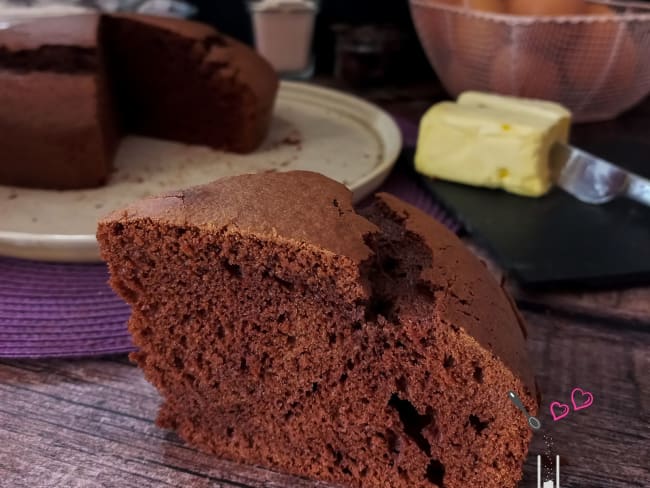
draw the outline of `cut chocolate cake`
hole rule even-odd
[[[0,31],[0,184],[65,189],[99,186],[108,178],[117,141],[117,128],[104,66],[104,53],[99,41],[100,33],[99,18],[95,15],[81,15],[70,17],[60,17],[20,23]]]
[[[165,399],[157,420],[160,426],[173,429],[191,445],[225,458],[353,487],[514,487],[519,480],[531,433],[506,394],[513,389],[533,414],[537,412],[536,390],[525,347],[525,330],[509,298],[484,267],[454,235],[420,211],[387,194],[378,194],[370,205],[355,211],[347,188],[314,172],[291,172],[240,176],[138,202],[100,222],[97,237],[110,270],[112,286],[133,306],[129,327],[139,351],[132,356]]]
[[[249,48],[203,24],[171,18],[136,15],[106,16],[112,63],[111,71],[116,82],[124,124],[128,131],[154,137],[210,146],[237,152],[250,152],[260,145],[267,133],[271,119],[278,82],[273,68]]]
[[[108,179],[118,138],[118,120],[122,131],[238,152],[251,152],[261,144],[269,128],[278,84],[277,76],[270,65],[251,49],[203,24],[177,19],[132,15],[101,16],[89,14],[23,21],[0,32],[0,184],[46,188],[69,189],[99,186]]]

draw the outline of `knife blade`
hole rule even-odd
[[[626,197],[650,207],[650,180],[627,171],[603,159],[575,147],[561,143],[555,143],[551,149],[550,164],[553,181],[561,188],[583,202],[591,204],[603,204],[619,197]]]

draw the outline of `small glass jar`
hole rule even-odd
[[[302,79],[309,78],[313,73],[312,45],[315,21],[319,5],[318,1],[310,0],[256,0],[248,3],[252,19],[256,50],[273,65],[276,70],[282,77]]]
[[[340,24],[332,27],[336,37],[335,77],[353,87],[361,88],[390,81],[396,73],[396,67],[400,59],[400,53],[403,41],[403,36],[398,27],[390,25],[369,25],[353,26]]]

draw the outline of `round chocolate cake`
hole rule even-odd
[[[278,85],[277,75],[269,64],[250,48],[206,25],[185,20],[137,15],[105,15],[85,14],[21,21],[0,31],[0,184],[43,188],[70,189],[99,186],[108,180],[120,134],[132,133],[244,153],[252,151],[262,143],[269,129]]]
[[[515,487],[520,477],[531,434],[506,394],[515,391],[533,415],[537,412],[536,390],[525,347],[525,328],[511,300],[482,264],[450,232],[423,213],[389,195],[379,193],[368,205],[355,210],[346,187],[313,172],[291,172],[245,175],[141,201],[100,221],[97,233],[103,256],[110,266],[112,286],[133,306],[129,327],[139,351],[131,355],[164,399],[157,424],[174,430],[190,444],[221,457],[352,487],[370,486],[422,488]]]

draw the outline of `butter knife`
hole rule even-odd
[[[601,204],[606,203],[618,197],[626,197],[650,207],[650,180],[629,172],[607,161],[580,149],[561,143],[555,143],[551,149],[550,164],[553,181],[561,188],[583,202],[591,204]]]

